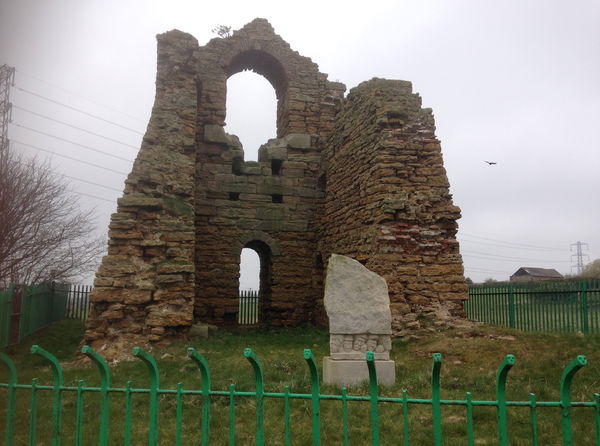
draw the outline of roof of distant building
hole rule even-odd
[[[558,278],[562,279],[563,275],[554,269],[543,268],[533,267],[520,267],[512,276],[523,275],[528,275],[537,277],[554,278]]]

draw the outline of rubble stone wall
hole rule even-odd
[[[412,92],[411,82],[374,79],[363,83],[351,90],[340,113],[325,152],[328,167],[320,243],[320,248],[325,258],[334,253],[352,257],[385,278],[389,288],[394,332],[398,334],[409,328],[418,326],[417,315],[459,315],[468,292],[456,235],[460,210],[452,202],[439,142],[434,134],[435,126],[431,109],[421,108],[421,98]]]
[[[196,90],[195,69],[191,62],[197,41],[191,36],[177,30],[158,36],[158,65],[155,102],[147,130],[117,208],[110,221],[108,251],[97,272],[91,299],[91,311],[87,320],[86,342],[96,344],[126,336],[133,339],[156,341],[173,334],[192,323],[193,315],[195,270],[194,261],[194,210],[196,142]]]
[[[345,85],[328,81],[314,62],[292,50],[264,19],[257,19],[228,37],[213,39],[201,48],[192,36],[175,30],[158,36],[158,64],[155,105],[142,145],[109,228],[109,247],[96,276],[85,340],[96,346],[121,339],[159,341],[185,332],[196,320],[224,326],[237,323],[240,251],[245,247],[256,249],[261,261],[261,321],[272,326],[325,321],[323,305],[323,270],[330,252],[352,256],[389,280],[396,332],[415,323],[416,315],[442,306],[447,311],[457,313],[460,300],[467,297],[460,255],[455,237],[459,211],[452,203],[430,109],[422,109],[419,97],[412,93],[409,82],[373,80],[356,87],[344,100]],[[243,70],[252,70],[268,79],[277,95],[277,137],[260,148],[258,161],[246,161],[238,137],[225,133],[227,78]]]
[[[241,250],[245,247],[255,248],[261,260],[260,318],[272,325],[287,325],[313,319],[314,304],[321,289],[313,285],[313,270],[315,263],[317,206],[323,195],[317,183],[321,165],[321,150],[340,108],[345,88],[343,84],[330,82],[311,60],[298,54],[275,32],[266,20],[257,19],[228,38],[212,40],[197,52],[199,93],[197,126],[199,131],[196,171],[196,318],[218,324],[235,324],[239,305],[238,294]],[[277,137],[260,148],[258,162],[245,161],[243,149],[236,136],[225,134],[223,127],[225,123],[226,81],[231,75],[248,68],[264,76],[272,84],[277,96]]]

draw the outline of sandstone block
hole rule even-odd
[[[163,203],[161,198],[148,197],[144,195],[140,196],[134,195],[129,195],[118,199],[117,202],[118,205],[124,207],[130,207],[153,208],[162,208]]]

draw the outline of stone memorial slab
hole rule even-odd
[[[389,361],[389,353],[391,349],[391,316],[387,283],[385,279],[369,270],[359,262],[349,257],[332,254],[328,263],[325,287],[324,305],[329,319],[330,333],[330,356],[324,358],[324,382],[344,385],[352,385],[368,379],[368,371],[365,360],[366,351],[374,352],[379,383],[390,385],[395,382],[395,372],[394,361]]]

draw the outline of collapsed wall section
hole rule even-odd
[[[456,237],[460,209],[453,205],[439,143],[435,135],[435,126],[431,110],[422,108],[420,96],[413,94],[410,82],[390,80],[372,79],[351,90],[337,119],[325,152],[327,163],[326,194],[323,211],[320,248],[327,258],[332,252],[353,257],[375,272],[386,278],[389,288],[394,330],[397,335],[420,324],[416,316],[423,315],[437,319],[460,314],[468,289],[464,281],[462,261]]]
[[[194,211],[196,124],[196,92],[195,69],[192,60],[198,42],[191,36],[177,30],[158,36],[158,63],[156,97],[150,121],[132,170],[127,179],[123,195],[118,201],[117,212],[112,215],[108,234],[109,238],[108,251],[97,272],[91,299],[91,311],[87,320],[86,342],[94,346],[108,342],[136,342],[155,341],[176,333],[180,328],[191,324],[194,293]]]

